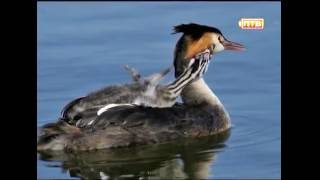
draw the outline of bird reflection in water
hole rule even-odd
[[[211,166],[214,162],[217,153],[223,150],[225,146],[224,142],[230,137],[230,130],[216,135],[194,139],[184,139],[164,144],[149,145],[126,148],[111,149],[86,152],[62,153],[64,152],[45,152],[39,153],[39,158],[44,161],[50,162],[48,165],[53,162],[57,162],[61,165],[58,165],[64,172],[69,171],[70,177],[75,177],[85,179],[107,179],[128,178],[151,179],[186,179],[205,179],[214,174],[210,172]],[[58,166],[51,166],[56,168]]]

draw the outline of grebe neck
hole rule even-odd
[[[203,78],[200,78],[191,83],[183,89],[181,96],[184,103],[188,105],[197,105],[206,104],[214,106],[218,105],[219,106],[223,106],[220,100],[219,99],[208,86],[204,80]]]

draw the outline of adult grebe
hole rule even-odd
[[[160,143],[187,137],[197,137],[220,133],[229,129],[230,125],[230,120],[229,115],[220,101],[209,88],[201,76],[188,83],[185,82],[194,73],[194,69],[185,77],[186,73],[190,68],[190,64],[197,64],[193,57],[197,54],[209,48],[212,53],[220,52],[225,49],[236,50],[241,50],[245,47],[241,45],[227,40],[217,28],[195,24],[183,24],[175,27],[175,33],[184,33],[176,45],[174,62],[176,81],[169,89],[182,91],[182,95],[183,104],[177,104],[171,107],[159,108],[140,106],[119,106],[111,108],[96,117],[92,123],[81,128],[60,120],[56,123],[48,124],[43,127],[43,132],[38,141],[38,151],[47,150],[87,150],[120,147],[142,144]],[[190,63],[191,58],[194,62]]]

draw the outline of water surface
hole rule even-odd
[[[248,50],[242,53],[232,52],[223,52],[216,55],[205,76],[205,80],[221,100],[230,114],[233,126],[229,139],[217,143],[210,137],[201,140],[120,150],[101,152],[94,154],[75,155],[75,157],[62,157],[58,160],[51,157],[38,157],[38,179],[57,178],[95,177],[101,171],[110,177],[122,176],[127,177],[163,177],[167,178],[182,177],[227,178],[280,178],[280,145],[281,141],[280,130],[280,60],[280,2],[156,2],[91,2],[38,2],[38,14],[37,93],[37,123],[39,127],[46,123],[55,121],[64,105],[75,98],[107,85],[130,82],[130,78],[121,66],[128,64],[139,69],[144,76],[172,65],[173,49],[179,35],[171,35],[173,25],[194,22],[218,27],[228,39],[245,44]],[[261,17],[265,19],[265,30],[241,30],[236,24],[241,17]],[[170,81],[173,77],[172,72],[164,82]]]

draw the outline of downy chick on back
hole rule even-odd
[[[207,69],[209,64],[210,54],[210,50],[206,50],[203,52],[198,54],[193,58],[189,61],[188,68],[178,77],[172,82],[166,85],[161,85],[160,82],[163,78],[172,68],[168,68],[159,73],[156,73],[143,79],[138,78],[141,77],[138,71],[134,69],[127,66],[125,67],[131,72],[133,80],[138,82],[142,87],[141,89],[144,89],[139,96],[136,97],[132,104],[138,105],[142,105],[152,107],[170,107],[175,104],[177,98],[180,94],[184,86],[185,86],[194,80],[203,76]]]
[[[130,85],[136,87],[128,91],[132,96],[125,101],[118,103],[110,103],[106,105],[95,110],[96,114],[91,114],[90,118],[87,117],[79,119],[76,124],[77,127],[83,127],[89,125],[96,116],[100,116],[103,112],[107,111],[111,108],[119,106],[133,106],[138,105],[142,106],[164,108],[173,106],[176,102],[177,96],[178,98],[184,87],[196,79],[202,77],[206,70],[207,70],[210,58],[210,50],[206,50],[201,53],[197,54],[194,58],[191,59],[187,69],[177,78],[172,82],[166,85],[159,84],[160,82],[170,71],[172,67],[166,69],[158,73],[153,74],[144,78],[142,78],[139,72],[133,68],[126,66],[125,67],[130,73],[134,82]]]
[[[211,51],[207,49],[191,58],[188,65],[190,68],[184,70],[173,82],[166,85],[161,85],[160,82],[163,78],[172,68],[168,68],[162,71],[143,78],[140,75],[137,71],[127,66],[126,69],[130,72],[133,79],[133,83],[131,83],[120,85],[111,85],[91,93],[83,97],[78,98],[68,103],[62,110],[60,120],[64,121],[71,125],[76,125],[77,127],[81,127],[89,122],[108,109],[118,105],[119,104],[132,104],[156,107],[170,107],[176,102],[176,98],[180,95],[182,88],[204,73],[207,68],[211,55]]]

